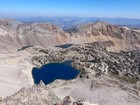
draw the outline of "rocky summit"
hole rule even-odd
[[[0,87],[0,105],[139,105],[140,103],[140,30],[124,27],[113,25],[103,22],[99,21],[95,23],[87,24],[76,26],[66,31],[64,31],[60,28],[54,25],[47,23],[24,23],[6,19],[4,20],[0,20]],[[70,67],[71,66],[80,71],[79,75],[75,79],[69,80],[63,80],[57,79],[53,82],[45,86],[42,81],[37,86],[34,82],[32,75],[32,67],[41,67],[46,64],[51,63],[61,63],[67,61],[71,61]],[[65,46],[66,43],[71,46],[61,48],[61,45]]]

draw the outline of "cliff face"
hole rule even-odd
[[[130,50],[132,50],[140,48],[140,30],[136,30],[124,27],[113,25],[98,21],[98,22],[91,24],[86,25],[82,25],[75,27],[71,29],[67,32],[65,32],[60,28],[51,24],[45,23],[30,23],[32,24],[23,23],[15,21],[7,20],[1,20],[0,23],[0,47],[20,48],[24,46],[33,46],[35,45],[45,47],[58,45],[70,43],[87,43],[99,41],[103,42],[107,41],[111,41],[115,44],[107,49],[110,51]]]

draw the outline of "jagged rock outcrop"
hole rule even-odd
[[[51,105],[60,104],[61,102],[61,101],[55,94],[52,90],[44,86],[38,85],[39,86],[35,85],[33,87],[29,88],[23,88],[13,95],[5,98],[6,99],[3,99],[2,105]]]
[[[63,101],[62,105],[99,105],[97,104],[92,104],[87,102],[81,101],[74,101],[74,99],[72,97],[68,96],[66,96]]]
[[[42,81],[39,85],[35,85],[29,88],[23,88],[16,93],[11,96],[9,96],[5,98],[2,100],[0,100],[0,105],[94,105],[96,104],[92,104],[85,102],[80,102],[74,101],[72,97],[68,96],[63,99],[65,100],[62,100],[56,96],[54,92],[47,86],[44,85]]]

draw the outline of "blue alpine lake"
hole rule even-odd
[[[65,44],[63,45],[59,45],[54,47],[59,47],[65,49],[70,47],[75,44]]]
[[[43,81],[45,85],[46,85],[53,82],[54,80],[59,79],[66,80],[70,80],[76,78],[80,72],[80,71],[72,67],[70,66],[72,65],[70,65],[72,61],[65,61],[67,62],[59,63],[51,63],[44,65],[40,68],[38,68],[34,67],[32,70],[32,74],[34,81],[35,84],[39,84],[41,80]]]

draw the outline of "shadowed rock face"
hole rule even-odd
[[[106,41],[110,41],[114,42],[114,46],[108,48],[109,51],[113,51],[118,52],[121,50],[132,50],[140,48],[140,30],[136,30],[109,24],[102,22],[98,21],[98,22],[86,25],[81,25],[73,28],[68,31],[67,33],[65,32],[60,28],[51,24],[45,23],[30,23],[32,24],[23,23],[15,21],[7,20],[1,20],[0,23],[0,47],[20,48],[24,46],[33,46],[35,45],[45,47],[59,45],[73,43],[73,44],[82,43],[87,43],[99,41],[103,42]]]

